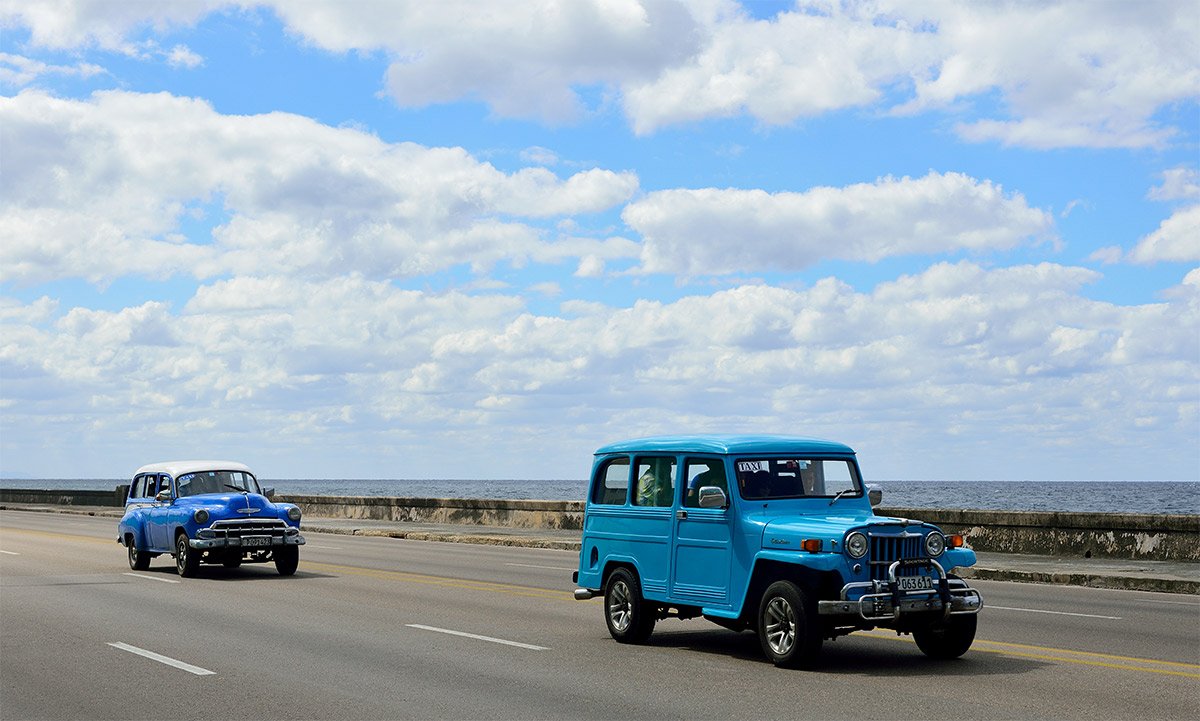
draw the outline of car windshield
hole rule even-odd
[[[242,492],[261,493],[260,487],[252,474],[239,471],[205,471],[181,475],[177,480],[178,497],[217,493]]]
[[[797,458],[740,458],[735,463],[737,482],[742,498],[760,500],[810,497],[861,496],[861,487],[852,462],[841,459]]]

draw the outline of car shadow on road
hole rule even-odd
[[[227,568],[215,565],[202,565],[194,578],[198,580],[209,580],[233,582],[242,581],[261,581],[272,578],[290,582],[306,579],[335,578],[336,575],[305,570],[302,562],[295,575],[288,577],[280,576],[271,562],[263,564],[247,564],[234,568]],[[180,579],[176,570],[173,566],[152,567],[138,573],[161,574],[165,577]]]
[[[813,673],[883,677],[927,677],[1005,675],[1028,673],[1049,666],[1050,662],[976,649],[955,660],[937,660],[925,656],[908,637],[856,634],[825,642]],[[757,636],[751,632],[737,633],[720,629],[690,631],[656,632],[646,645],[684,650],[757,662],[770,666],[763,654]]]

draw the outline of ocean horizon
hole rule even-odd
[[[939,481],[886,480],[869,482],[882,487],[884,506],[914,508],[1160,514],[1200,515],[1200,481],[1028,481],[1022,480],[1000,481],[973,480]],[[374,479],[263,479],[259,481],[282,495],[388,496],[423,498],[479,498],[557,500],[582,500],[586,492],[586,480]],[[108,490],[129,482],[125,479],[38,479],[0,478],[0,489]]]

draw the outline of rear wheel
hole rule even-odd
[[[977,615],[954,615],[945,621],[924,629],[914,630],[913,634],[915,642],[922,652],[931,658],[947,660],[961,657],[972,645],[977,626]]]
[[[643,643],[651,635],[656,621],[652,605],[643,598],[637,574],[625,568],[617,568],[611,575],[606,586],[605,599],[605,616],[608,629],[614,639],[622,643]]]
[[[192,577],[196,575],[200,566],[201,552],[191,548],[185,533],[180,532],[176,538],[176,564],[178,573],[182,577]]]
[[[758,617],[758,634],[764,654],[775,664],[782,667],[810,667],[815,663],[820,651],[823,639],[817,623],[815,609],[811,607],[804,593],[796,584],[789,581],[777,581],[769,586],[761,598]]]
[[[141,551],[136,548],[135,542],[131,536],[126,542],[128,554],[128,561],[131,569],[137,571],[147,570],[149,568],[151,556],[148,552]]]
[[[298,546],[294,545],[285,545],[277,548],[273,551],[275,565],[280,575],[289,576],[294,574],[298,566]]]

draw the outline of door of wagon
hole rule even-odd
[[[732,558],[729,501],[730,494],[724,459],[719,457],[686,457],[682,477],[686,479],[681,507],[676,511],[672,559],[671,598],[703,606],[725,606],[729,604],[729,583]],[[724,507],[699,507],[699,490],[703,487],[719,487],[727,497]]]
[[[157,501],[151,506],[146,509],[147,531],[152,549],[158,551],[170,551],[174,540],[169,537],[168,516],[171,509],[171,500],[164,501]],[[158,479],[157,490],[151,490],[151,498],[165,490],[169,491],[171,487],[169,475],[159,475]]]
[[[638,561],[643,594],[661,599],[667,594],[671,549],[671,535],[673,528],[673,508],[676,504],[677,490],[677,477],[676,458],[669,456],[636,456],[633,477],[634,487],[630,497],[631,507],[626,527],[631,546]]]

